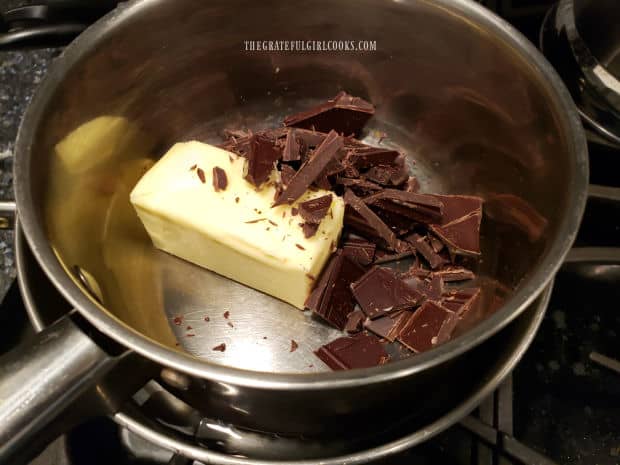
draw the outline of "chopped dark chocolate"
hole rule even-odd
[[[378,184],[385,186],[389,185],[392,176],[395,170],[388,166],[378,165],[370,168],[363,176],[367,179]]]
[[[280,172],[282,184],[286,187],[294,176],[296,172],[295,169],[288,165],[284,164],[281,167]]]
[[[304,222],[301,225],[304,235],[305,238],[308,238],[314,236],[318,230],[319,224],[315,223]]]
[[[220,191],[225,190],[228,184],[226,172],[222,168],[215,166],[213,169],[213,186],[215,191]]]
[[[441,225],[445,225],[473,213],[482,212],[482,200],[480,197],[463,195],[442,195],[432,194],[432,196],[438,199],[443,204],[442,219],[439,223]]]
[[[374,106],[368,102],[358,97],[353,97],[345,92],[341,92],[333,98],[324,103],[302,112],[287,117],[283,120],[285,125],[317,130],[323,132],[334,130],[341,134],[349,135],[354,134],[359,135],[362,129],[368,120],[374,113]]]
[[[378,250],[375,255],[376,257],[374,261],[375,264],[382,264],[397,261],[413,256],[415,252],[413,248],[409,248],[409,249],[403,252],[399,253],[387,253],[381,250]]]
[[[306,307],[312,310],[313,312],[338,329],[343,330],[347,321],[347,316],[353,311],[355,304],[351,293],[350,284],[362,276],[364,269],[344,256],[343,251],[339,251],[332,258],[328,267],[324,273],[329,273],[325,281],[322,275],[315,289],[321,294],[320,297],[313,297],[314,290],[306,303]]]
[[[417,252],[419,252],[429,264],[432,269],[436,269],[441,266],[449,262],[441,256],[435,252],[429,243],[427,238],[415,233],[411,235],[406,237],[406,240],[413,245]]]
[[[212,348],[213,352],[214,351],[224,352],[226,349],[226,344],[224,343],[222,343]]]
[[[302,218],[308,223],[319,224],[326,215],[332,203],[332,194],[328,194],[323,196],[306,201],[299,204],[299,212]]]
[[[441,301],[441,304],[445,307],[456,313],[459,317],[463,317],[468,312],[476,305],[481,295],[481,289],[478,287],[474,288],[463,288],[453,289],[443,294]]]
[[[197,168],[196,172],[198,177],[203,185],[206,181],[206,177],[204,172],[205,171],[200,168]]]
[[[375,319],[367,319],[363,322],[365,328],[378,336],[387,340],[392,343],[401,331],[403,326],[409,319],[412,314],[408,311],[402,311]]]
[[[266,181],[274,168],[275,162],[281,158],[282,153],[275,145],[273,140],[261,135],[255,134],[250,139],[249,150],[246,155],[247,161],[245,168],[244,178],[254,185],[258,187]]]
[[[413,314],[403,326],[398,336],[398,340],[409,349],[417,353],[423,352],[447,341],[450,337],[458,321],[457,315],[453,312],[432,301],[427,301],[418,309]]]
[[[382,165],[393,166],[396,162],[400,155],[398,151],[362,145],[362,146],[356,146],[352,148],[348,147],[348,153],[345,159],[347,164],[361,170],[369,168],[373,166]]]
[[[344,186],[349,187],[356,192],[362,195],[368,195],[379,191],[383,189],[382,186],[366,180],[360,179],[353,179],[346,177],[336,177],[336,183]]]
[[[429,235],[429,242],[434,252],[437,253],[441,252],[444,248],[445,247],[443,243],[433,235]]]
[[[430,225],[431,231],[443,241],[452,254],[476,255],[480,255],[480,226],[482,215],[480,211],[467,215],[444,225]]]
[[[470,280],[475,278],[475,274],[471,271],[463,267],[459,266],[449,266],[433,272],[434,276],[435,275],[441,276],[445,282],[454,282],[459,281]]]
[[[391,247],[394,251],[401,252],[403,248],[393,231],[360,199],[350,190],[350,189],[346,189],[344,196],[344,202],[348,205],[364,219],[369,227]]]
[[[427,299],[432,300],[440,300],[444,291],[444,284],[441,276],[434,276],[431,274],[430,278],[421,279],[408,271],[401,275],[401,279],[406,286],[416,291],[422,295]]]
[[[283,151],[282,157],[283,161],[296,161],[301,160],[302,148],[303,143],[296,135],[296,129],[291,129],[287,134]]]
[[[423,299],[423,295],[412,287],[405,284],[395,271],[389,268],[375,266],[357,281],[350,285],[353,295],[366,315],[372,319],[400,310],[414,307],[420,304]]]
[[[362,332],[353,336],[343,337],[337,339],[319,348],[315,353],[323,362],[333,370],[342,370],[358,368],[368,368],[384,364],[389,360],[389,356],[380,342],[375,336]]]
[[[348,315],[346,324],[344,329],[347,333],[352,334],[360,332],[363,328],[363,323],[367,316],[360,310],[355,310]]]
[[[429,205],[427,203],[436,202],[436,199],[430,200],[432,196],[424,194],[419,194],[411,192],[400,191],[393,189],[385,189],[365,198],[364,202],[379,208],[425,224],[438,222],[442,218],[441,211],[441,205]]]
[[[350,239],[343,243],[343,252],[347,257],[361,265],[366,266],[372,263],[375,255],[376,247],[374,243],[359,239]]]
[[[311,157],[301,166],[277,200],[274,205],[275,206],[285,203],[291,203],[298,199],[308,188],[315,180],[327,165],[336,155],[343,145],[342,137],[338,135],[335,131],[331,131],[320,146],[316,149]]]

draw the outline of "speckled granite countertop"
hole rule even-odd
[[[60,49],[42,49],[35,50],[0,52],[0,200],[10,200],[14,199],[12,179],[13,159],[14,144],[21,118],[36,87],[46,72],[53,58],[60,53]],[[0,301],[4,296],[15,276],[13,245],[14,236],[12,231],[0,231]]]

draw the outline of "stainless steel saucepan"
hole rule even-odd
[[[57,288],[76,310],[45,330],[21,358],[13,353],[0,361],[0,457],[8,457],[31,439],[33,434],[129,353],[166,370],[169,389],[200,411],[245,428],[289,435],[319,436],[354,428],[381,428],[399,412],[402,399],[420,399],[413,415],[426,415],[458,389],[459,380],[477,373],[473,349],[513,320],[533,302],[552,279],[574,239],[585,204],[588,172],[586,146],[579,120],[568,93],[548,63],[517,31],[477,4],[464,0],[264,1],[141,0],[124,4],[83,33],[55,62],[30,104],[16,142],[15,187],[19,219],[34,256]],[[483,308],[489,308],[497,288],[512,290],[502,306],[490,315],[482,312],[458,338],[427,353],[371,369],[331,373],[311,353],[338,333],[281,302],[154,250],[129,202],[129,192],[148,164],[178,140],[219,141],[224,128],[275,126],[287,114],[343,90],[365,97],[378,107],[369,125],[368,142],[386,131],[390,144],[408,154],[425,191],[479,194],[487,200],[480,281],[485,293]],[[376,51],[338,52],[245,51],[245,40],[335,40],[376,41]],[[291,339],[297,340],[300,349],[289,353]],[[211,350],[225,341],[225,353]]]

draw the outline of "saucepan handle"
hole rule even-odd
[[[78,327],[70,316],[65,316],[36,335],[34,340],[23,344],[0,358],[0,464],[10,464],[21,463],[28,455],[32,455],[32,448],[48,433],[47,429],[53,420],[56,420],[70,403],[92,386],[115,365],[116,358],[109,355]]]

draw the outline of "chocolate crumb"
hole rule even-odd
[[[194,334],[188,334],[190,333],[186,334],[186,337],[193,337],[196,335]]]
[[[252,224],[257,223],[261,221],[265,221],[267,219],[265,218],[258,218],[260,219],[251,220],[244,222],[247,224]]]
[[[267,221],[272,225],[277,227],[278,225],[278,224],[270,220]]]
[[[240,198],[238,197],[236,197],[235,200],[236,203],[239,203]]]
[[[213,169],[213,186],[215,191],[220,191],[225,190],[228,184],[226,172],[219,167],[215,166]]]
[[[234,328],[234,326],[232,322],[227,322],[227,325],[232,328]]]
[[[182,316],[178,316],[173,319],[173,323],[178,326],[180,326],[183,322],[183,318]]]
[[[206,179],[204,171],[201,168],[197,168],[196,173],[197,171],[197,176],[198,176],[200,180],[203,184],[206,183]]]
[[[263,339],[266,340],[267,338],[267,336],[263,336]]]
[[[192,171],[196,169],[197,168],[197,164],[195,164],[190,167],[190,171]]]
[[[224,343],[222,343],[212,348],[213,352],[214,351],[224,352],[226,349],[226,344]]]
[[[230,312],[229,311],[225,311],[223,315],[224,318],[227,319],[229,318],[230,314]]]
[[[209,322],[210,321],[210,317],[209,316],[205,316],[204,319],[205,322]]]
[[[291,345],[289,353],[290,352],[294,352],[298,348],[298,344],[295,340],[291,340]]]
[[[187,325],[186,330],[188,330],[188,331],[193,329],[192,326],[188,326]]]
[[[305,250],[305,248],[301,245],[297,243],[295,245],[298,249],[303,250]]]

